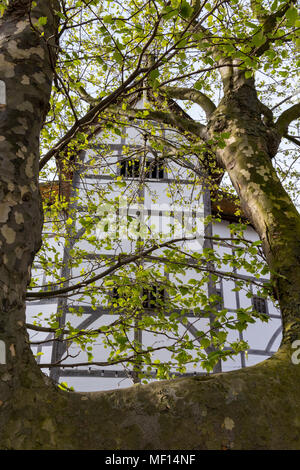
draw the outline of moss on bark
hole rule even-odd
[[[0,429],[0,449],[7,449],[158,449],[300,449],[300,397],[298,391],[300,376],[300,365],[291,364],[291,350],[285,348],[270,359],[247,369],[205,377],[187,378],[153,383],[148,385],[138,385],[122,390],[92,393],[72,393],[64,392],[36,377],[30,383],[20,388],[1,404]]]

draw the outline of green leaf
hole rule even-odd
[[[194,88],[198,90],[201,90],[203,86],[203,82],[202,81],[198,81],[194,84]]]
[[[210,346],[211,342],[208,338],[203,338],[201,341],[201,346],[204,348],[206,348]]]
[[[67,19],[65,15],[59,11],[56,11],[55,9],[55,15],[64,20],[65,20]]]
[[[182,295],[186,295],[189,291],[189,288],[188,288],[184,286],[180,286],[179,289]]]
[[[285,14],[285,15],[289,22],[294,26],[298,18],[298,13],[296,8],[294,7],[290,7]]]
[[[174,17],[174,16],[178,16],[179,12],[179,10],[175,8],[175,9],[170,6],[166,6],[168,7],[165,7],[162,13],[163,17],[163,19],[168,20]]]
[[[254,46],[258,47],[265,43],[266,41],[266,37],[264,35],[263,30],[260,30],[259,32],[254,35],[252,39],[252,44],[253,42]]]
[[[149,75],[150,79],[153,80],[157,79],[159,75],[159,70],[157,69],[155,69],[151,71]]]
[[[274,0],[274,1],[271,6],[271,11],[273,12],[277,10],[278,4],[278,0]]]
[[[107,15],[103,17],[102,20],[104,23],[111,24],[113,23],[113,19],[112,15]]]
[[[48,20],[48,18],[46,17],[41,17],[38,19],[38,23],[43,26],[44,25],[46,25]]]
[[[181,5],[180,8],[180,13],[184,18],[188,18],[192,16],[193,12],[193,9],[187,1],[183,0]]]
[[[122,64],[123,60],[123,56],[121,55],[119,51],[115,51],[113,55],[113,57],[116,61],[118,64]]]

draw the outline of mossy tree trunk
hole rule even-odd
[[[29,0],[16,0],[1,20],[0,71],[6,90],[6,101],[1,105],[0,131],[0,189],[1,193],[0,214],[0,252],[1,256],[0,279],[0,338],[6,349],[5,364],[0,364],[0,449],[269,449],[300,449],[300,398],[299,394],[300,366],[291,363],[292,341],[299,338],[300,219],[292,203],[280,184],[271,163],[273,148],[280,136],[275,128],[273,133],[263,123],[253,81],[238,75],[224,85],[225,97],[210,117],[209,132],[213,138],[218,132],[231,131],[226,148],[218,152],[218,159],[228,171],[246,212],[263,240],[265,253],[276,280],[276,289],[284,320],[284,341],[279,351],[270,359],[254,367],[224,374],[154,383],[146,386],[137,385],[129,389],[108,392],[88,393],[69,393],[58,390],[40,371],[31,354],[25,329],[25,294],[32,260],[41,243],[42,219],[38,186],[39,133],[48,106],[56,47],[54,40],[57,25],[53,12],[54,1],[40,0],[30,15],[31,21],[46,15],[48,19],[43,38],[31,28],[28,14]]]
[[[243,210],[255,228],[262,242],[264,251],[272,277],[274,288],[274,293],[280,305],[284,326],[283,342],[289,344],[300,337],[300,216],[293,203],[280,182],[272,163],[272,159],[276,154],[282,137],[279,127],[263,119],[261,104],[256,95],[254,79],[245,79],[243,70],[232,68],[230,78],[223,79],[225,92],[224,97],[210,119],[209,126],[209,132],[212,138],[217,137],[220,132],[228,132],[231,136],[227,139],[225,149],[217,151],[217,157],[221,165],[226,169],[239,196]]]
[[[6,427],[14,392],[22,390],[34,381],[43,381],[43,375],[39,372],[31,352],[25,325],[25,296],[34,257],[41,245],[41,236],[43,220],[38,178],[39,170],[39,141],[41,128],[48,110],[56,52],[55,35],[57,28],[57,21],[53,13],[53,6],[59,7],[56,1],[41,0],[34,9],[29,0],[17,0],[11,2],[0,22],[0,77],[1,94],[0,117],[0,277],[0,337],[2,354],[0,368],[0,435]],[[42,30],[35,25],[40,17],[48,17],[48,22],[41,37]]]

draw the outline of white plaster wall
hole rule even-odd
[[[258,322],[251,324],[243,334],[229,329],[228,340],[237,340],[242,338],[250,343],[248,355],[241,354],[222,363],[222,371],[236,370],[244,365],[251,365],[267,358],[278,348],[280,340],[280,314],[272,303],[268,301],[268,310],[271,318],[269,323]],[[102,169],[98,176],[89,174],[89,178],[83,178],[79,186],[81,204],[87,203],[86,188],[94,190],[93,198],[100,209],[103,199],[103,191],[110,185],[113,189],[108,197],[112,200],[122,192],[128,198],[139,193],[139,182],[135,180],[126,180],[126,186],[122,187],[106,178],[110,174],[118,174],[117,160],[120,156],[119,150],[108,150],[102,149],[87,152],[85,161],[95,158],[95,169]],[[127,387],[133,383],[129,377],[119,377],[124,370],[122,363],[114,366],[100,368],[92,365],[83,369],[88,372],[86,377],[64,376],[63,370],[60,380],[80,391],[104,390]],[[149,209],[155,204],[162,208],[173,206],[184,195],[186,206],[200,196],[201,188],[192,184],[182,185],[180,191],[164,179],[162,182],[146,181],[143,192],[145,209]],[[116,315],[103,311],[99,313],[97,307],[106,307],[101,292],[102,280],[96,284],[99,288],[99,301],[93,314],[84,313],[80,316],[67,314],[66,319],[77,327],[90,318],[97,319],[87,327],[94,329],[102,325],[108,325],[117,319]],[[229,279],[223,280],[216,286],[223,291],[224,306],[234,315],[239,303],[241,308],[251,306],[251,301],[242,290],[238,294],[232,290],[235,286],[234,281]],[[38,319],[46,319],[57,310],[57,299],[50,299],[43,302],[28,302],[27,313],[27,322],[33,322]],[[114,255],[124,252],[131,253],[135,248],[135,240],[122,239],[118,246],[102,252],[108,255]],[[52,342],[41,345],[33,345],[34,354],[42,353],[37,360],[41,363],[47,363],[51,361]],[[143,331],[143,345],[148,346],[158,344],[166,346],[171,342],[162,335],[155,335]],[[135,129],[128,128],[124,131],[127,135],[125,144],[143,145],[143,134]],[[87,355],[74,344],[70,344],[69,351],[73,357],[68,358],[68,363],[87,362]],[[94,352],[94,361],[104,361],[108,356],[108,350],[104,348],[101,337],[96,340]],[[184,179],[189,176],[187,170],[178,168],[177,164],[169,163],[168,178],[179,178]],[[71,274],[80,282],[80,270],[84,267],[88,270],[94,263],[96,275],[105,269],[94,262],[86,261],[79,267],[73,269]],[[214,225],[213,232],[223,237],[231,237],[227,220]],[[209,320],[190,316],[187,320],[201,331],[207,331],[209,327]],[[30,340],[36,342],[52,339],[50,334],[30,331]],[[101,139],[102,144],[124,145],[124,139],[115,135],[113,141],[107,136]],[[168,360],[172,356],[166,349],[153,353],[153,359]],[[77,246],[89,253],[96,254],[93,246],[86,241],[80,241]],[[79,295],[74,295],[69,302],[72,307],[76,305],[87,306],[86,300],[82,300]],[[51,238],[49,242],[58,248],[61,257],[63,254],[63,240]],[[155,214],[147,223],[166,226],[171,220],[159,220]],[[113,371],[117,375],[109,378],[92,376],[97,371],[101,376],[101,370]],[[255,241],[258,237],[250,226],[245,233],[245,238]],[[186,283],[197,275],[192,270],[183,275],[178,276]],[[202,245],[189,243],[181,246],[185,249],[201,251]],[[32,273],[43,282],[47,281],[37,265]],[[204,372],[200,366],[187,365],[187,372]],[[218,248],[220,255],[230,252],[230,248],[221,246]],[[230,266],[224,264],[220,269],[230,271]],[[81,225],[77,220],[75,229],[80,230]],[[182,334],[187,327],[182,326],[178,329]],[[202,197],[199,197],[199,211],[201,211]],[[168,131],[168,137],[174,138],[174,133]],[[104,170],[108,159],[111,164]],[[238,273],[248,275],[244,269]],[[197,343],[196,339],[188,332],[189,336]],[[49,258],[54,257],[53,253],[49,252]],[[186,209],[181,202],[181,209]],[[155,253],[161,254],[162,250]],[[87,213],[86,216],[94,216]]]

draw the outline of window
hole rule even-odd
[[[136,159],[132,160],[125,160],[125,159],[120,161],[120,172],[121,176],[123,176],[127,178],[137,178],[139,175],[140,170],[139,172],[140,161]]]
[[[128,160],[124,159],[119,162],[120,166],[120,175],[126,178],[138,178],[140,174],[140,160],[136,159]],[[145,169],[145,178],[154,179],[158,180],[164,178],[164,171],[163,166],[161,160],[158,159],[154,160],[146,160]]]
[[[220,289],[216,289],[216,295],[221,298],[215,302],[215,306],[216,310],[220,311],[222,310],[224,305],[223,303],[223,299],[222,290]]]
[[[266,299],[263,298],[256,295],[254,295],[252,299],[253,308],[258,312],[260,313],[267,314],[267,304]]]
[[[157,159],[155,160],[147,160],[146,163],[146,176],[147,178],[156,179],[163,179],[164,177],[164,171],[162,163],[163,162]]]
[[[112,299],[116,299],[120,298],[119,294],[118,289],[117,287],[113,287],[112,292],[111,290],[111,295],[110,295]]]
[[[153,285],[151,288],[144,288],[142,291],[143,303],[143,307],[146,308],[152,308],[159,307],[164,300],[165,296],[165,291],[162,287]],[[113,287],[112,292],[111,290],[110,296],[112,300],[117,300],[122,298],[125,299],[125,295],[119,293],[118,287]],[[127,300],[129,300],[129,297],[127,297]]]
[[[165,293],[163,288],[158,286],[153,286],[149,289],[143,289],[143,297],[147,296],[146,297],[143,301],[143,307],[146,308],[150,308],[159,307],[161,302],[164,301]]]

